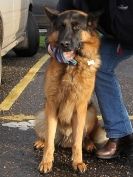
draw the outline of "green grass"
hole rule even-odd
[[[45,36],[44,35],[40,35],[40,42],[39,46],[42,48],[44,48],[46,43],[45,42]]]

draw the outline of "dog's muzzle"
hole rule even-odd
[[[48,47],[48,51],[49,55],[53,57],[60,63],[64,63],[70,65],[76,65],[77,63],[78,62],[74,59],[75,55],[73,51],[68,52],[64,52],[59,48],[58,47],[56,48],[52,47],[49,43]]]

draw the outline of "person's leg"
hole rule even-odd
[[[124,50],[122,54],[117,54],[117,48],[118,44],[113,41],[109,40],[103,39],[101,49],[101,56],[102,64],[100,69],[97,74],[95,90],[99,105],[104,122],[105,128],[107,133],[107,137],[112,138],[120,138],[130,134],[133,132],[133,129],[126,109],[123,100],[120,86],[114,71],[118,64],[123,60],[127,58],[132,54],[133,56],[133,51],[125,50]]]

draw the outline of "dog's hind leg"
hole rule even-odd
[[[34,146],[35,149],[43,149],[45,146],[45,141],[40,139],[39,139],[35,141]]]
[[[105,129],[104,130],[98,120],[97,113],[95,106],[92,103],[88,105],[88,107],[86,119],[84,134],[83,147],[86,150],[91,152],[91,151],[95,150],[97,146],[100,146],[106,142],[107,140]]]
[[[41,111],[36,115],[35,124],[35,128],[34,126],[37,136],[38,139],[35,141],[34,146],[35,149],[42,149],[44,148],[46,144],[45,145],[46,133],[46,127],[47,129],[46,124],[47,122],[46,121],[45,110]],[[55,144],[58,145],[60,144],[62,147],[68,147],[70,143],[66,144],[65,145],[66,139],[68,143],[69,138],[67,137],[70,137],[66,135],[65,137],[64,132],[60,131],[59,132],[59,128],[57,128],[55,139]],[[71,133],[71,130],[70,131]]]
[[[35,141],[34,146],[35,149],[43,149],[45,145],[45,141],[46,129],[46,119],[44,111],[40,111],[36,116],[35,123],[35,130],[38,137],[39,138]]]

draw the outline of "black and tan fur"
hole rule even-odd
[[[95,147],[92,140],[98,132],[100,128],[98,122],[95,109],[90,103],[91,97],[94,89],[96,73],[100,65],[100,59],[99,52],[100,40],[97,32],[96,31],[96,19],[90,14],[88,15],[80,11],[72,10],[61,13],[54,13],[47,9],[46,10],[47,14],[53,23],[53,32],[49,36],[49,42],[52,46],[57,47],[62,47],[62,50],[66,51],[75,50],[75,59],[78,65],[74,66],[59,63],[56,59],[51,57],[49,65],[47,69],[45,84],[45,88],[46,104],[44,112],[39,115],[36,121],[35,129],[39,138],[35,143],[35,148],[44,148],[43,157],[39,167],[40,172],[45,173],[51,171],[53,163],[54,157],[53,155],[55,147],[55,143],[60,144],[64,147],[72,147],[72,165],[74,169],[82,172],[86,171],[86,166],[82,158],[82,147],[91,150]],[[88,60],[94,60],[94,65],[88,65]],[[64,42],[69,41],[69,45],[64,46]]]

